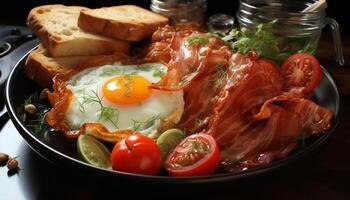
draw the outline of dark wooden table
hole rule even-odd
[[[350,38],[344,38],[344,51],[347,62],[345,66],[338,66],[334,61],[334,53],[330,34],[324,34],[320,44],[318,57],[323,65],[331,71],[344,94],[343,99],[343,107],[341,121],[338,128],[327,144],[322,147],[319,151],[307,159],[263,176],[237,182],[228,183],[224,185],[216,184],[203,187],[166,187],[152,184],[136,185],[116,181],[112,182],[96,178],[88,174],[82,174],[78,171],[74,171],[56,166],[42,158],[29,148],[10,121],[0,121],[4,125],[0,132],[0,152],[5,152],[13,156],[18,156],[21,169],[18,174],[10,175],[6,167],[0,167],[0,199],[8,200],[35,199],[100,199],[113,197],[113,199],[130,198],[137,196],[153,198],[166,198],[173,197],[184,199],[205,197],[215,199],[344,199],[350,199],[350,90]]]

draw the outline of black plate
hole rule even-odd
[[[34,82],[26,78],[23,73],[23,69],[28,52],[25,56],[21,58],[12,71],[7,82],[6,91],[6,105],[10,116],[14,124],[22,136],[33,150],[48,160],[61,166],[65,166],[74,170],[81,170],[92,175],[112,178],[113,179],[152,183],[184,184],[193,183],[199,184],[214,183],[230,181],[251,177],[267,173],[305,157],[309,155],[326,142],[334,131],[339,120],[341,103],[339,90],[329,72],[323,68],[323,77],[318,87],[315,92],[315,96],[318,103],[334,112],[334,117],[332,120],[332,128],[327,134],[323,134],[319,137],[315,139],[308,145],[304,148],[295,152],[288,157],[274,162],[267,166],[257,168],[234,174],[229,173],[198,177],[181,177],[159,176],[149,176],[126,173],[103,169],[85,163],[79,160],[76,151],[75,141],[67,139],[61,134],[54,133],[36,134],[30,131],[24,124],[19,115],[18,109],[22,106],[24,99],[28,98],[33,93],[41,90]]]

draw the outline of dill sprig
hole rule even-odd
[[[221,86],[223,82],[227,79],[227,75],[228,76],[224,66],[222,65],[224,64],[219,64],[216,66],[217,74],[218,72],[218,77],[215,81],[214,83],[214,87],[217,88]]]
[[[115,127],[119,129],[118,125],[112,120],[113,116],[116,116],[117,120],[115,121],[118,121],[119,117],[119,110],[115,108],[107,107],[102,104],[102,102],[103,96],[101,99],[98,95],[94,90],[91,90],[92,94],[88,95],[83,94],[83,99],[81,103],[79,100],[79,108],[81,112],[84,112],[84,105],[86,104],[95,103],[99,104],[100,108],[100,115],[98,120],[105,120],[111,122]]]
[[[166,73],[164,72],[159,69],[155,69],[153,72],[153,76],[156,77],[160,77],[158,78],[164,77],[162,76]]]
[[[33,104],[39,100],[38,96],[38,92],[36,92],[34,93],[28,97],[28,98],[24,100],[23,107],[24,105]]]
[[[160,114],[156,115],[155,115],[144,121],[141,121],[132,119],[133,125],[133,126],[132,130],[135,131],[139,131],[146,128],[147,127],[151,126],[156,120],[160,118]]]
[[[31,128],[31,130],[35,133],[39,133],[47,123],[45,119],[46,112],[49,110],[44,101],[39,99],[39,94],[37,92],[30,95],[26,100],[25,98],[24,102],[22,106],[23,109],[25,105],[32,104],[37,108],[37,112],[33,114],[30,114],[21,109],[23,113],[22,114],[22,120],[25,122],[26,126]]]
[[[42,130],[45,125],[47,125],[45,118],[45,116],[46,112],[42,110],[38,112],[36,112],[34,117],[36,118],[31,120],[30,119],[30,123],[26,125],[29,127],[36,133],[38,133]]]

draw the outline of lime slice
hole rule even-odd
[[[158,138],[157,140],[157,144],[161,152],[163,160],[164,159],[165,159],[169,152],[171,152],[176,145],[181,142],[181,140],[185,138],[186,136],[183,131],[182,131],[179,129],[169,129],[161,134]]]
[[[109,150],[100,142],[96,139],[95,138],[85,134],[79,136],[77,142],[77,147],[78,153],[83,160],[92,165],[104,168],[111,168],[111,164],[110,159],[111,154]]]

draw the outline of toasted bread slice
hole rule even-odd
[[[65,72],[73,68],[79,64],[91,59],[95,59],[100,56],[80,56],[58,57],[51,57],[46,49],[40,44],[37,49],[31,52],[27,58],[26,63],[24,69],[25,74],[31,79],[38,83],[41,87],[52,87],[52,79],[56,74]]]
[[[77,23],[80,11],[85,10],[89,10],[88,8],[75,6],[66,6],[57,4],[55,5],[45,5],[34,8],[30,11],[27,22],[29,27],[35,32],[40,39],[44,47],[48,49],[50,53],[53,57],[68,56],[79,56],[94,55],[111,54],[115,52],[127,52],[130,45],[128,42],[115,39],[86,32],[81,29],[77,26]]]
[[[121,6],[106,7],[97,9],[82,10],[80,14],[78,22],[78,26],[87,31],[104,35],[123,40],[132,41],[139,41],[145,38],[151,37],[152,33],[159,27],[168,24],[169,20],[165,17],[134,5],[125,5]]]

